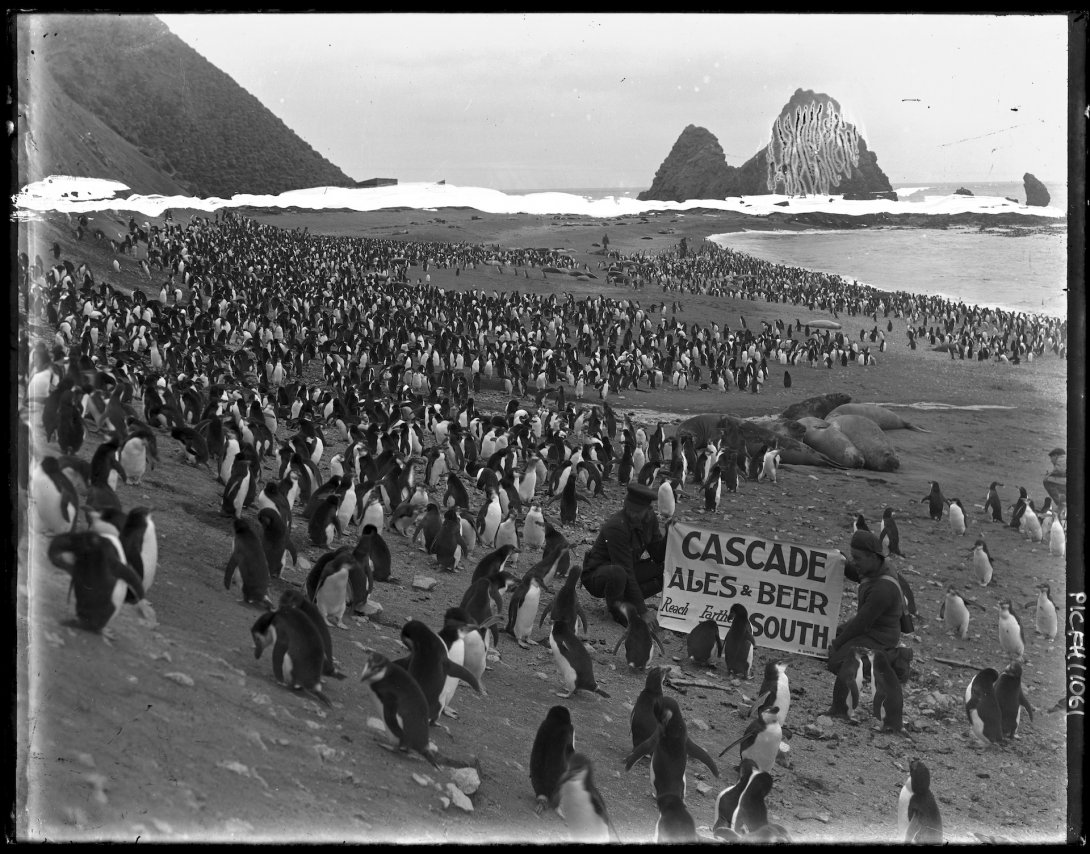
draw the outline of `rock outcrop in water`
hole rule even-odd
[[[691,199],[782,193],[789,195],[818,194],[841,194],[867,198],[892,193],[892,186],[855,126],[844,118],[839,103],[827,95],[799,88],[786,104],[772,126],[768,145],[739,167],[730,166],[716,137],[705,128],[690,125],[685,128],[656,174],[650,189],[639,194],[639,200],[685,201]]]
[[[968,189],[963,187],[959,187],[954,194],[968,196],[973,196],[974,194]]]
[[[1030,173],[1025,173],[1023,179],[1027,206],[1048,206],[1050,202],[1050,195],[1043,183]]]

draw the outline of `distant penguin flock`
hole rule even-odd
[[[46,540],[48,561],[71,577],[72,625],[118,644],[127,604],[147,627],[158,619],[148,600],[176,568],[160,565],[162,509],[136,501],[135,490],[161,490],[173,467],[208,480],[224,548],[212,575],[219,595],[237,599],[258,666],[293,694],[335,710],[367,696],[383,726],[384,748],[420,757],[436,769],[463,767],[429,738],[443,717],[482,726],[451,707],[460,684],[486,698],[485,673],[498,660],[501,633],[553,663],[555,695],[572,704],[547,707],[528,755],[529,794],[538,813],[555,808],[574,842],[791,841],[791,833],[769,815],[766,800],[790,746],[788,661],[765,657],[762,683],[734,739],[718,756],[739,749],[712,811],[697,812],[686,774],[690,759],[718,779],[721,771],[666,686],[681,692],[683,668],[669,665],[661,631],[622,604],[626,625],[611,651],[624,662],[615,674],[586,640],[589,626],[577,594],[582,570],[565,535],[591,510],[603,514],[603,483],[641,483],[653,490],[659,519],[671,521],[689,505],[718,516],[723,500],[742,501],[741,485],[778,497],[796,475],[791,439],[749,447],[714,430],[705,443],[613,413],[610,392],[668,385],[760,391],[773,364],[875,364],[870,350],[826,329],[765,323],[763,332],[669,321],[631,299],[442,290],[405,281],[409,261],[469,268],[480,261],[472,246],[294,235],[226,211],[134,230],[131,243],[146,250],[140,275],[164,277],[157,299],[98,280],[85,265],[20,261],[32,316],[51,325],[54,341],[26,345],[26,407],[21,425],[31,456],[25,476],[33,532]],[[1035,546],[1052,560],[1066,556],[1065,507],[1036,504],[1023,487],[1005,523],[999,481],[988,484],[980,518],[933,480],[921,502],[935,527],[904,518],[910,554],[917,538],[974,541],[963,577],[944,584],[937,603],[941,628],[964,648],[993,632],[996,666],[980,669],[964,690],[967,731],[983,745],[1017,738],[1034,711],[1024,692],[1027,641],[1018,612],[1033,608],[1033,644],[1055,644],[1060,620],[1047,582],[1026,605],[1012,600],[1014,551]],[[462,587],[436,627],[412,618],[399,627],[400,649],[366,649],[362,671],[346,681],[333,648],[383,611],[377,600],[405,591],[387,537]],[[834,676],[830,714],[854,722],[865,713],[887,734],[907,731],[906,699],[889,651],[860,646]],[[750,681],[758,645],[752,614],[736,601],[723,616],[694,624],[676,661]],[[646,757],[658,816],[652,838],[635,839],[610,817],[605,795],[613,782],[603,762],[630,769]],[[913,757],[897,805],[896,841],[942,843],[944,831],[929,766]],[[631,741],[608,759],[576,750],[576,727],[599,727],[597,702],[617,715],[608,685],[623,674],[647,680],[629,715]],[[894,506],[853,511],[852,530],[870,530],[863,512],[874,512],[883,554],[897,567],[905,558]],[[562,252],[517,249],[496,262],[560,273],[576,269]],[[996,596],[994,628],[971,622],[969,589]],[[1005,351],[1055,349],[1058,332],[1043,324],[1029,342],[1005,341]],[[993,558],[979,525],[983,521],[1020,533]],[[511,398],[500,412],[480,410],[481,386]],[[308,256],[311,261],[285,273],[272,259]],[[951,346],[998,347],[998,343],[951,336]],[[885,336],[875,328],[869,340],[885,350]]]

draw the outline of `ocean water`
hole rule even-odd
[[[981,196],[1001,198],[1012,198],[1022,203],[1026,200],[1024,185],[1023,181],[1003,182],[945,182],[906,181],[902,182],[891,182],[899,201],[912,202],[922,202],[928,197],[937,197],[950,195],[960,188],[968,189],[975,196]],[[1067,206],[1067,185],[1050,182],[1043,182],[1050,196],[1049,206],[1065,210]]]
[[[970,304],[1067,318],[1067,236],[1064,232],[1034,233],[1012,236],[1008,233],[970,229],[923,229],[881,228],[837,231],[752,231],[715,235],[710,238],[714,243],[775,263],[836,274],[884,290],[941,295]]]

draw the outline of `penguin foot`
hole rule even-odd
[[[530,649],[533,642],[529,642],[524,639],[517,639],[518,644],[521,648],[526,649]]]
[[[453,719],[457,720],[459,717],[458,713],[450,707],[444,707],[441,713]]]
[[[575,693],[574,690],[566,693],[555,691],[553,692],[555,696],[564,699],[568,699]]]
[[[536,799],[535,808],[535,815],[541,816],[548,804],[548,799],[543,795],[538,795]]]

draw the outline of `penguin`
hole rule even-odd
[[[574,728],[569,709],[561,704],[550,708],[537,730],[530,754],[530,778],[536,800],[535,811],[539,816],[548,805],[554,801],[560,779],[567,768],[570,758],[574,753]]]
[[[523,545],[529,549],[536,550],[543,547],[545,540],[545,528],[544,517],[539,503],[534,501],[527,510],[523,523]]]
[[[1010,600],[1003,600],[997,606],[1000,612],[998,623],[1000,646],[1008,658],[1021,659],[1024,653],[1024,633],[1020,622],[1012,607]]]
[[[743,828],[759,824],[761,817],[759,808],[754,810],[757,805],[756,793],[760,785],[754,791],[747,800],[744,809],[740,809],[743,795],[751,784],[755,783],[755,779],[763,774],[771,780],[771,776],[761,771],[752,759],[746,758],[741,760],[739,767],[739,776],[736,783],[722,790],[716,800],[716,819],[712,827],[713,834],[721,838],[721,831],[731,831],[736,834],[744,833]]]
[[[954,534],[959,536],[964,535],[966,529],[964,508],[959,499],[951,499],[946,502],[949,509],[948,517],[951,530]]]
[[[365,659],[360,680],[368,685],[382,714],[382,718],[391,734],[398,740],[398,749],[404,752],[415,751],[438,769],[437,751],[429,741],[428,735],[429,719],[429,707],[422,688],[407,671],[378,652],[370,651]]]
[[[1016,734],[1020,720],[1021,709],[1025,708],[1032,722],[1033,710],[1024,694],[1022,686],[1022,666],[1020,662],[1014,661],[1008,665],[995,683],[994,694],[1000,712],[1001,726],[1004,738],[1009,739],[1018,738]]]
[[[1032,499],[1027,499],[1027,506],[1025,512],[1021,515],[1020,531],[1024,537],[1032,542],[1041,542],[1043,538],[1043,531],[1040,519],[1037,517]]]
[[[686,794],[686,765],[689,757],[699,759],[717,778],[719,774],[716,764],[706,751],[689,738],[681,710],[676,700],[664,696],[657,700],[654,709],[657,725],[651,736],[633,749],[625,759],[625,770],[630,770],[637,760],[646,755],[651,756],[650,778],[653,793],[657,798],[667,793],[672,793],[684,798]]]
[[[873,715],[881,721],[880,730],[901,732],[903,728],[903,693],[901,684],[894,672],[887,653],[882,650],[871,650],[861,649],[870,661],[874,689],[873,708]]]
[[[420,510],[408,501],[404,501],[392,511],[388,524],[388,529],[396,532],[406,537],[410,537],[409,530],[418,517],[423,515],[426,511]],[[344,529],[343,518],[341,528]],[[430,506],[435,507],[432,503]]]
[[[533,628],[543,587],[539,578],[528,573],[512,592],[508,603],[509,617],[505,632],[513,637],[521,648],[530,649],[530,635]]]
[[[931,791],[930,770],[920,759],[912,759],[909,764],[909,775],[902,788],[898,803],[898,835],[903,836],[905,843],[920,844],[943,844],[942,820],[937,803]]]
[[[370,574],[374,581],[395,583],[396,579],[391,578],[391,554],[389,548],[384,539],[374,525],[365,525],[362,530],[356,547],[353,552],[358,562],[365,567],[370,563]]]
[[[842,717],[854,722],[856,711],[859,705],[863,676],[863,651],[858,647],[852,647],[851,655],[846,658],[841,665],[834,683],[832,703],[827,715],[834,717]]]
[[[687,809],[683,799],[675,793],[667,793],[657,797],[657,804],[659,811],[659,817],[656,823],[654,840],[655,844],[682,843],[694,843],[699,841],[696,830],[695,821]]]
[[[563,488],[559,494],[560,508],[560,519],[562,523],[573,524],[578,521],[578,501],[588,501],[585,497],[577,492],[577,477],[569,476]]]
[[[410,541],[415,544],[419,537],[423,534],[423,551],[428,554],[433,554],[436,537],[443,525],[443,519],[440,515],[438,505],[432,501],[425,505],[424,513],[419,517]],[[456,520],[457,514],[447,510],[448,518]]]
[[[471,582],[458,606],[466,612],[469,619],[481,625],[498,616],[502,607],[501,593],[515,584],[513,576],[502,570],[494,575]],[[494,646],[498,643],[498,631],[491,627],[485,636],[486,642]]]
[[[561,620],[553,623],[550,634],[550,646],[554,660],[567,693],[553,692],[558,696],[565,699],[570,697],[580,689],[594,692],[608,699],[609,695],[598,686],[593,673],[593,663],[585,646],[576,637],[568,621]]]
[[[386,529],[385,518],[385,514],[382,501],[377,495],[373,495],[367,504],[360,522],[360,526],[369,525],[374,525],[376,529],[380,531]]]
[[[270,611],[259,617],[250,629],[255,649],[254,657],[259,660],[265,647],[272,646],[272,661],[274,675],[277,681],[295,690],[304,690],[331,708],[332,703],[322,690],[322,677],[326,656],[326,650],[317,629],[311,621],[300,609],[289,608]]]
[[[771,772],[782,740],[782,728],[778,718],[780,711],[778,707],[772,706],[760,711],[757,719],[750,722],[741,736],[722,750],[718,756],[724,756],[735,744],[739,746],[741,760],[751,759],[760,770],[767,773]]]
[[[759,770],[755,773],[751,773],[745,783],[739,796],[738,802],[732,815],[731,829],[737,833],[752,834],[761,830],[768,825],[767,807],[765,800],[773,785],[771,773]]]
[[[232,552],[226,564],[224,583],[226,589],[230,591],[236,571],[241,576],[243,601],[250,603],[265,603],[271,607],[271,601],[268,596],[269,572],[264,550],[259,537],[245,519],[234,519],[234,538]]]
[[[130,590],[139,604],[145,597],[142,582],[133,569],[118,559],[113,546],[104,537],[91,531],[81,532],[62,532],[53,537],[47,551],[50,562],[71,576],[69,592],[75,594],[76,619],[66,624],[101,634],[108,640],[112,637],[108,625],[119,612]]]
[[[1004,484],[992,481],[989,486],[985,501],[984,509],[986,513],[990,514],[991,521],[1003,523],[1002,510],[1002,505],[996,487]]]
[[[482,624],[472,623],[466,611],[460,607],[453,607],[446,610],[444,617],[444,627],[440,632],[440,636],[450,649],[456,639],[460,639],[463,645],[462,665],[476,677],[484,695],[483,675],[487,665],[487,646],[483,634],[500,619],[496,616],[488,617]],[[447,681],[445,688],[450,687]]]
[[[928,495],[921,499],[920,503],[928,503],[929,517],[935,521],[941,520],[943,513],[944,501],[939,483],[934,481],[929,481],[930,487],[930,491]]]
[[[346,679],[346,675],[337,668],[333,658],[333,650],[332,637],[329,631],[328,625],[315,604],[306,598],[303,592],[293,588],[287,588],[282,593],[278,606],[278,610],[294,608],[302,612],[311,622],[315,627],[321,639],[325,653],[325,658],[322,668],[323,675],[329,676],[339,679]]]
[[[221,512],[225,515],[232,516],[236,519],[241,519],[243,510],[247,505],[247,499],[253,474],[248,460],[241,452],[236,458],[232,470],[224,488],[221,506]]]
[[[780,457],[780,450],[774,449],[765,452],[762,463],[762,469],[758,476],[758,481],[770,480],[773,484],[777,484],[777,475]]]
[[[450,471],[447,477],[447,488],[443,498],[443,503],[444,507],[448,507],[452,504],[457,507],[469,509],[469,500],[467,491],[455,471]]]
[[[1066,534],[1062,524],[1054,512],[1049,511],[1042,522],[1043,537],[1048,541],[1049,553],[1054,556],[1064,557],[1066,553]]]
[[[131,434],[123,442],[117,455],[124,474],[126,482],[135,486],[139,485],[148,465],[148,452],[147,441],[143,435]]]
[[[488,500],[481,510],[478,529],[481,543],[490,548],[495,548],[495,539],[503,516],[498,492],[490,491]]]
[[[341,629],[350,628],[342,621],[349,597],[349,583],[351,571],[356,561],[351,553],[343,549],[336,552],[329,552],[316,562],[308,573],[305,586],[308,598],[314,602],[323,618],[331,625]]]
[[[858,513],[853,522],[853,533],[861,531],[870,531],[869,527],[862,513]]]
[[[126,562],[141,579],[146,596],[155,580],[158,563],[158,545],[156,528],[149,509],[143,506],[131,509],[120,532],[120,538],[125,554]],[[134,602],[131,591],[126,601]]]
[[[899,548],[899,532],[898,527],[894,519],[894,510],[890,507],[886,507],[883,512],[883,516],[879,536],[879,542],[884,551],[887,555],[896,555],[900,557],[904,557]]]
[[[538,625],[542,627],[547,616],[553,621],[565,620],[577,635],[581,633],[585,636],[587,632],[588,622],[578,598],[578,589],[582,572],[582,565],[577,565],[570,570],[564,579],[564,583],[557,593],[548,609],[543,609]],[[567,555],[566,548],[562,555],[558,554],[549,564],[547,555],[538,566],[531,570],[531,575],[541,571],[538,567],[544,567],[543,585],[553,573],[562,556]]]
[[[791,703],[789,680],[786,672],[787,666],[786,662],[774,661],[766,664],[763,680],[756,699],[750,711],[751,716],[759,716],[761,712],[774,706],[777,710],[777,721],[782,725],[785,721]]]
[[[581,753],[573,753],[569,758],[567,768],[557,783],[557,810],[567,825],[571,841],[579,843],[598,843],[621,842],[609,818],[604,801],[595,785],[593,777],[593,767],[589,759]]]
[[[336,536],[342,533],[337,513],[339,502],[338,495],[332,494],[326,497],[314,510],[308,524],[308,531],[312,544],[326,548],[331,546]]]
[[[495,544],[498,548],[504,545],[511,545],[514,549],[514,553],[519,553],[519,542],[514,511],[512,508],[501,522],[496,533]]]
[[[41,534],[50,535],[66,533],[73,531],[77,522],[79,507],[78,495],[70,480],[60,470],[60,466],[56,457],[48,456],[42,459],[40,464],[35,468],[29,482],[29,495],[34,504]]]
[[[664,480],[658,489],[656,503],[657,510],[661,518],[665,519],[669,519],[673,517],[676,510],[676,498],[673,486],[670,480]]]
[[[449,572],[455,572],[463,557],[467,554],[469,550],[461,532],[461,521],[455,507],[451,506],[444,512],[441,524],[432,541],[431,550],[435,555],[440,568]]]
[[[1021,530],[1021,524],[1022,516],[1026,513],[1028,505],[1028,495],[1027,490],[1023,487],[1019,487],[1019,497],[1011,509],[1012,510],[1009,525],[1010,529]]]
[[[1058,629],[1057,609],[1050,596],[1050,585],[1045,582],[1037,586],[1038,596],[1036,603],[1035,622],[1035,629],[1036,633],[1047,637],[1049,643],[1054,642]]]
[[[985,587],[989,585],[992,579],[993,573],[993,567],[986,543],[983,539],[977,539],[972,550],[972,563],[974,576],[981,587]]]
[[[689,660],[696,664],[705,665],[711,667],[715,666],[714,660],[722,656],[723,643],[719,636],[718,623],[712,619],[705,619],[692,628],[686,639],[686,648]]]
[[[644,688],[637,697],[630,714],[630,729],[633,749],[637,747],[648,739],[653,736],[658,726],[657,710],[663,695],[663,688],[667,683],[672,670],[671,666],[653,666],[648,670]]]
[[[730,624],[723,641],[723,657],[729,674],[748,680],[751,675],[755,642],[747,610],[741,603],[735,603],[731,608],[729,614]]]
[[[957,591],[954,585],[948,585],[943,603],[940,607],[939,618],[943,620],[947,630],[952,632],[959,638],[963,640],[968,639],[968,630],[970,619],[970,615],[964,599]]]
[[[971,725],[973,735],[979,740],[988,743],[1002,743],[1004,739],[1002,728],[1002,719],[994,691],[995,684],[1000,676],[994,668],[985,668],[978,672],[970,682],[965,691],[965,704],[967,717]]]
[[[713,465],[708,477],[704,484],[705,512],[717,512],[719,504],[721,499],[723,479],[721,470],[718,465]]]
[[[435,724],[438,720],[441,710],[439,699],[447,677],[451,676],[464,681],[480,694],[481,688],[475,676],[464,667],[451,661],[447,653],[446,645],[436,632],[419,620],[408,620],[401,629],[401,642],[409,651],[409,655],[405,660],[405,669],[420,686],[427,702],[429,724]]]
[[[290,555],[293,567],[298,561],[297,551],[292,541],[279,511],[272,507],[264,507],[258,513],[257,520],[261,528],[262,547],[265,552],[267,565],[271,576],[279,578],[286,564],[287,556]]]
[[[661,642],[653,630],[637,612],[635,608],[630,602],[622,601],[616,606],[625,618],[627,623],[624,632],[611,653],[615,656],[622,643],[625,645],[627,663],[631,669],[646,669],[650,664],[656,645],[664,656],[666,654]]]

